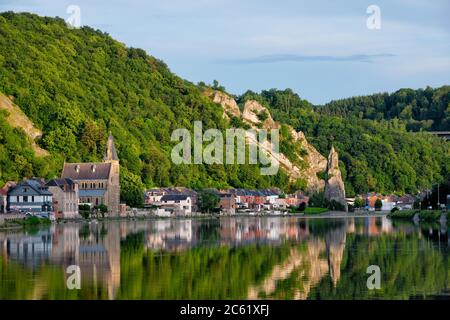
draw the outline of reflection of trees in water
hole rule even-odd
[[[118,295],[118,299],[224,299],[229,298],[246,299],[248,286],[252,283],[258,282],[265,278],[275,264],[284,260],[288,257],[290,250],[290,244],[278,247],[250,245],[245,247],[231,248],[227,246],[219,247],[200,247],[180,252],[156,251],[152,250],[136,252],[129,252],[125,249],[122,253],[121,275],[122,285]]]
[[[249,299],[265,298],[286,299],[306,299],[311,289],[325,276],[329,274],[335,286],[338,281],[340,276],[340,266],[345,246],[346,232],[346,223],[331,223],[338,228],[333,229],[322,223],[316,223],[309,227],[317,231],[319,229],[324,236],[322,237],[312,237],[299,247],[295,247],[291,250],[290,255],[286,260],[274,267],[270,275],[260,284],[249,288]]]
[[[261,283],[256,286],[251,286],[249,290],[249,298],[299,299],[357,299],[376,298],[399,299],[439,293],[449,288],[450,284],[450,271],[448,261],[447,251],[440,252],[432,242],[424,240],[418,233],[412,233],[407,236],[403,233],[395,234],[382,234],[375,238],[370,238],[365,234],[354,234],[355,226],[350,220],[347,228],[342,226],[335,229],[329,228],[322,223],[318,223],[310,228],[320,232],[323,236],[314,238],[306,242],[307,250],[293,250],[288,258],[274,267],[270,275]],[[373,264],[379,265],[382,271],[383,278],[381,291],[369,291],[366,285],[367,277],[366,270],[368,266]]]
[[[445,252],[439,252],[432,243],[421,238],[416,234],[407,235],[399,233],[391,235],[383,235],[377,238],[369,238],[353,234],[347,236],[347,247],[345,251],[341,268],[341,277],[335,288],[327,279],[323,279],[312,291],[309,298],[314,299],[371,299],[375,298],[392,299],[406,299],[412,296],[433,294],[441,292],[450,286],[448,258]],[[381,290],[368,290],[366,284],[367,279],[366,268],[371,265],[378,265],[381,270]]]
[[[263,220],[252,219],[205,224],[201,222],[190,223],[178,221],[108,224],[88,227],[84,238],[78,226],[56,226],[52,238],[51,263],[45,260],[34,270],[11,260],[3,254],[0,259],[0,299],[106,299],[110,298],[129,299],[225,299],[267,298],[271,299],[400,298],[438,293],[449,288],[449,268],[447,252],[441,242],[442,251],[415,227],[401,226],[402,232],[387,234],[376,231],[376,237],[368,237],[366,232],[372,232],[365,220],[335,220]],[[199,239],[215,241],[219,232],[222,246],[187,246],[181,251],[168,248],[150,249],[148,239],[150,235],[162,234],[164,239],[177,239],[180,229],[190,241],[200,243]],[[68,291],[65,286],[64,266],[76,262],[85,266],[81,291]],[[370,264],[378,264],[382,272],[382,291],[368,291],[366,285],[367,278],[366,269]],[[256,241],[250,245],[234,246],[229,245],[237,234],[256,239],[284,239],[284,241],[269,244]],[[97,251],[100,243],[105,250]],[[94,261],[97,269],[91,269]],[[95,273],[97,281],[92,280]],[[78,256],[82,252],[85,258]]]

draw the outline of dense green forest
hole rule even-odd
[[[450,148],[448,143],[427,133],[421,132],[408,132],[407,123],[398,118],[388,119],[367,119],[343,113],[339,114],[327,113],[307,101],[302,99],[295,93],[289,89],[283,91],[272,89],[256,93],[249,91],[237,98],[240,104],[249,99],[255,99],[269,109],[275,120],[292,125],[296,130],[304,132],[309,142],[315,146],[325,156],[333,144],[339,154],[341,171],[345,182],[347,195],[353,195],[369,191],[387,192],[414,192],[422,188],[429,188],[432,183],[441,182],[450,179]],[[437,89],[426,89],[425,92],[432,91],[435,105],[448,104],[450,86]],[[417,96],[423,91],[418,90]]]
[[[175,142],[171,142],[171,132],[178,128],[192,128],[193,120],[201,120],[205,128],[227,129],[228,124],[223,118],[223,108],[204,97],[197,86],[174,75],[163,62],[148,55],[141,49],[128,48],[105,33],[86,27],[79,29],[68,29],[64,20],[57,18],[48,18],[26,13],[20,14],[8,12],[0,14],[0,92],[13,97],[15,102],[44,134],[39,145],[51,152],[50,169],[43,166],[40,160],[33,157],[30,150],[25,150],[26,139],[24,135],[13,139],[9,137],[10,128],[2,121],[0,147],[10,151],[0,155],[0,183],[10,179],[16,180],[31,175],[49,177],[59,174],[63,161],[94,161],[102,159],[108,130],[114,135],[122,166],[121,177],[122,190],[128,192],[132,187],[181,185],[195,188],[206,187],[225,187],[229,186],[254,188],[275,185],[285,188],[289,185],[287,175],[280,171],[276,176],[261,176],[257,165],[194,165],[173,165],[170,159],[170,152]],[[133,203],[136,197],[134,192],[122,196]],[[16,160],[20,155],[21,166],[16,166]]]
[[[403,89],[391,94],[385,93],[359,97],[354,97],[330,102],[323,106],[318,106],[316,110],[322,114],[363,119],[380,120],[388,120],[397,119],[406,126],[407,130],[416,131],[424,130],[439,131],[450,131],[450,86],[445,86],[435,89],[428,87],[424,89],[412,90],[414,89]]]
[[[261,176],[257,165],[174,165],[170,159],[170,152],[175,142],[170,141],[172,130],[179,128],[192,128],[193,121],[201,119],[204,128],[217,128],[223,131],[231,125],[223,118],[223,109],[203,95],[203,88],[174,75],[164,63],[140,49],[128,48],[105,33],[88,27],[69,29],[63,19],[42,17],[33,14],[5,12],[0,14],[0,93],[13,97],[14,101],[44,134],[38,144],[52,154],[46,158],[35,158],[25,134],[5,123],[5,114],[0,112],[0,183],[32,176],[51,178],[59,175],[64,161],[97,161],[102,159],[107,134],[110,130],[115,138],[121,162],[122,199],[132,204],[139,202],[139,192],[143,187],[181,185],[194,188],[209,187],[234,187],[263,188],[275,185],[286,190],[302,185],[301,181],[290,185],[287,175],[280,170],[276,176]],[[370,190],[386,192],[412,192],[448,177],[450,171],[449,146],[440,140],[422,133],[413,134],[406,132],[413,121],[434,121],[430,127],[443,128],[448,125],[448,93],[448,87],[437,89],[427,89],[402,99],[386,99],[402,112],[411,106],[412,119],[394,117],[394,112],[384,112],[388,104],[379,107],[379,116],[371,118],[372,110],[361,116],[326,112],[327,105],[320,110],[291,91],[264,91],[260,94],[249,92],[238,98],[239,103],[251,97],[260,101],[269,108],[275,119],[305,132],[310,141],[323,155],[327,155],[332,145],[339,151],[343,175],[349,195]],[[289,144],[282,141],[281,145],[289,153]],[[443,107],[445,116],[440,116]]]

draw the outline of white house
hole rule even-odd
[[[160,200],[161,204],[161,208],[166,209],[172,209],[174,210],[174,214],[179,215],[191,215],[192,213],[192,201],[191,197],[187,195],[177,194],[173,194],[171,195],[166,195],[162,196]]]
[[[382,206],[381,210],[384,211],[390,211],[396,206],[396,202],[388,201],[386,200],[382,200]]]

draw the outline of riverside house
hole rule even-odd
[[[166,193],[164,189],[160,188],[156,189],[150,189],[146,190],[144,197],[144,201],[145,205],[155,205],[157,206],[161,204],[161,199]]]
[[[236,208],[236,201],[235,197],[231,194],[225,193],[219,193],[220,200],[218,205],[220,209],[223,213],[230,214],[235,214]]]
[[[8,193],[8,202],[10,211],[18,211],[24,213],[28,212],[41,214],[41,213],[49,215],[52,210],[52,193],[48,189],[48,188],[43,181],[36,179],[29,179],[21,182],[17,185],[11,188]]]
[[[192,214],[192,200],[190,196],[181,194],[173,194],[171,195],[164,195],[161,199],[161,208],[167,211],[173,212],[174,215],[178,215],[185,216]]]
[[[198,212],[198,195],[196,191],[185,187],[175,187],[171,188],[159,188],[149,189],[145,191],[144,196],[144,202],[146,206],[162,206],[161,198],[166,195],[188,195],[191,199],[191,208],[192,212]]]
[[[79,193],[78,184],[71,179],[66,178],[64,179],[55,179],[51,180],[47,183],[47,187],[48,187],[53,196],[53,202],[52,204],[54,213],[56,218],[75,218],[79,217],[79,213],[78,209],[79,203]]]

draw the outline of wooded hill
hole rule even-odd
[[[49,178],[59,175],[64,161],[97,161],[102,159],[108,131],[113,133],[121,162],[122,199],[132,203],[138,201],[144,186],[231,187],[263,188],[273,186],[289,189],[292,185],[283,170],[274,176],[261,176],[257,165],[174,165],[170,159],[170,152],[174,143],[170,141],[171,132],[178,128],[192,128],[194,120],[202,120],[204,128],[217,128],[223,131],[232,125],[223,116],[223,108],[201,93],[205,88],[175,76],[164,63],[140,49],[128,48],[105,33],[88,27],[69,29],[63,19],[42,17],[33,14],[5,12],[0,14],[0,92],[11,99],[43,134],[36,142],[51,155],[41,157],[35,154],[30,138],[24,131],[8,122],[8,112],[0,109],[0,184],[8,180],[18,180],[23,177],[38,176]],[[264,103],[277,121],[292,125],[295,129],[302,130],[321,153],[326,156],[333,143],[342,160],[342,169],[349,194],[370,190],[383,191],[414,191],[446,177],[450,169],[448,144],[425,134],[412,134],[407,132],[404,123],[365,116],[350,121],[346,115],[321,111],[289,90],[279,91],[272,90],[253,95]],[[448,99],[448,94],[435,94],[433,102]],[[238,98],[242,102],[249,94]]]

